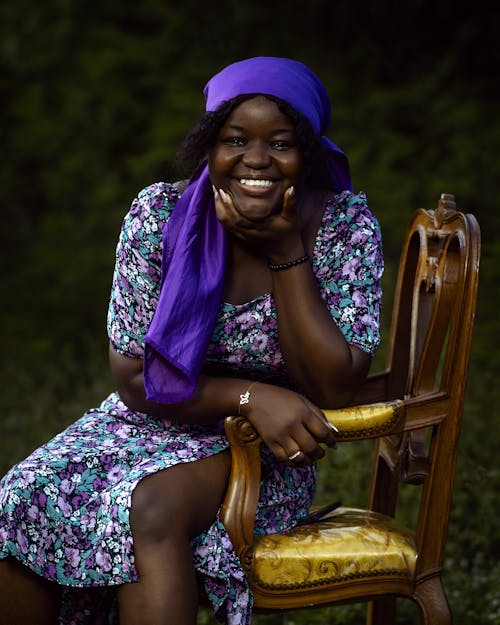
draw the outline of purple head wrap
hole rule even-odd
[[[163,231],[163,252],[161,289],[157,308],[145,339],[144,380],[147,398],[163,403],[176,403],[186,401],[194,394],[221,303],[226,253],[226,240],[225,231],[216,217],[211,183],[207,163],[202,163],[192,176]],[[342,151],[324,136],[330,121],[330,102],[324,87],[314,73],[304,64],[290,59],[271,57],[255,57],[229,65],[208,82],[204,90],[207,111],[215,111],[222,103],[239,95],[250,94],[272,95],[287,102],[307,119],[325,146],[332,183],[338,192],[351,188],[351,184],[347,159]]]

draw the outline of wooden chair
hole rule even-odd
[[[443,194],[435,211],[418,209],[412,218],[402,252],[395,297],[386,371],[369,376],[354,405],[346,409],[324,410],[329,420],[339,428],[338,442],[377,438],[368,509],[339,508],[315,524],[299,526],[280,534],[255,537],[253,529],[260,482],[260,438],[249,422],[241,416],[226,419],[226,430],[232,447],[232,474],[221,516],[244,567],[254,596],[255,610],[270,611],[368,601],[367,624],[389,625],[395,622],[395,597],[406,597],[417,603],[422,625],[448,625],[453,621],[441,578],[454,475],[456,455],[468,368],[478,280],[480,233],[475,217],[457,212],[453,196]],[[394,519],[400,482],[419,485],[421,493],[415,528],[403,528]]]

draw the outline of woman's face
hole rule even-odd
[[[208,153],[208,161],[211,181],[216,188],[221,188],[231,195],[236,209],[247,218],[253,220],[261,220],[281,210],[285,190],[301,181],[303,158],[298,146],[295,125],[289,117],[282,113],[275,102],[263,96],[257,96],[245,101],[235,108],[218,134],[215,144]]]

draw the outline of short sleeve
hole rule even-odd
[[[318,235],[314,258],[314,270],[323,298],[338,326],[348,342],[373,355],[380,343],[380,325],[382,290],[381,281],[384,266],[380,228],[377,220],[368,207],[364,193],[355,194],[346,191],[332,199],[327,207]]]
[[[144,353],[144,338],[153,316],[158,300],[160,288],[162,248],[162,231],[179,197],[179,192],[175,184],[155,183],[143,189],[133,201],[130,209],[123,220],[116,250],[116,259],[107,318],[107,328],[109,340],[116,351],[130,357],[142,357]]]

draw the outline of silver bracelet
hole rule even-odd
[[[240,399],[238,407],[238,415],[241,415],[241,406],[249,403],[250,398],[251,394],[250,392],[252,389],[257,383],[257,381],[254,381],[249,387],[245,393],[239,395]]]

